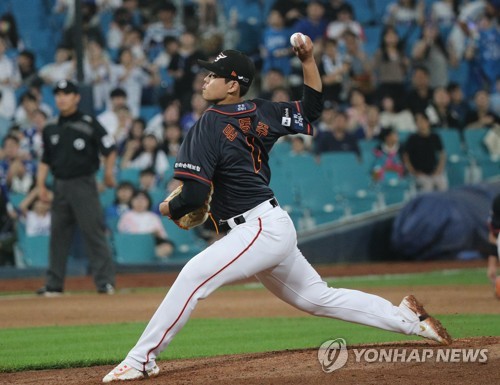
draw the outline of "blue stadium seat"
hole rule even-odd
[[[113,188],[107,188],[99,194],[99,199],[102,207],[104,208],[112,204],[115,198],[115,191],[117,191]]]
[[[162,222],[169,239],[173,242],[175,246],[173,258],[190,258],[192,257],[201,251],[207,246],[204,240],[196,236],[194,230],[187,231],[179,228],[175,223],[166,217],[162,217]]]
[[[142,264],[155,262],[156,259],[155,254],[155,240],[153,234],[128,234],[117,232],[113,233],[113,239],[115,250],[115,259],[120,264]]]
[[[161,112],[160,108],[157,106],[141,106],[140,109],[140,117],[146,121],[147,122],[153,117],[157,114]]]
[[[465,182],[465,171],[469,163],[468,158],[462,138],[459,131],[456,129],[443,129],[435,129],[442,141],[447,155],[447,163],[446,168],[450,186],[453,187],[463,185]]]
[[[16,226],[17,242],[17,247],[21,254],[23,262],[26,266],[33,267],[45,268],[48,266],[49,254],[49,248],[50,236],[27,236],[25,226],[22,222],[18,222]]]
[[[26,195],[26,194],[11,192],[9,192],[8,197],[9,201],[11,202],[14,207],[19,207],[20,203],[25,199]]]
[[[118,182],[127,181],[131,182],[133,184],[137,187],[139,186],[139,181],[140,171],[142,171],[138,168],[125,168],[120,170],[118,174]]]
[[[374,184],[369,173],[353,152],[332,152],[321,155],[321,165],[327,178],[331,178],[333,190],[337,198],[344,201],[346,206],[354,214],[371,211],[373,208],[377,198],[374,189]]]
[[[464,132],[465,141],[468,153],[480,167],[482,171],[482,175],[485,179],[493,177],[497,177],[500,173],[500,163],[499,159],[491,157],[483,141],[488,129],[484,128],[482,129],[466,129]]]

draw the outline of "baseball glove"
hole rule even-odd
[[[176,225],[184,230],[188,230],[204,223],[207,219],[209,215],[210,209],[210,204],[213,191],[213,187],[212,187],[208,196],[207,200],[204,205],[186,214],[179,219],[173,220]],[[168,202],[181,193],[183,186],[182,184],[174,190],[171,193],[165,200],[165,202]]]

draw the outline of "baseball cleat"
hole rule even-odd
[[[42,287],[36,291],[36,294],[40,296],[52,298],[53,297],[59,297],[63,295],[63,291],[60,289],[54,289],[48,288],[44,286],[45,287]]]
[[[419,324],[419,330],[415,333],[422,337],[433,340],[443,345],[449,345],[452,341],[451,337],[439,321],[428,314],[421,303],[412,295],[404,297],[400,305],[401,306],[406,308],[415,314],[416,314],[420,321]]]
[[[137,380],[152,377],[156,377],[159,373],[160,369],[156,364],[151,368],[144,371],[140,371],[123,362],[122,362],[103,378],[102,383],[109,383],[115,381],[126,381]]]

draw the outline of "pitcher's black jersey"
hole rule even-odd
[[[279,137],[290,134],[302,133],[312,135],[312,127],[303,114],[302,102],[277,103],[261,99],[256,99],[235,104],[225,105],[212,105],[189,131],[180,148],[174,167],[174,176],[178,179],[194,179],[208,185],[213,184],[214,191],[211,204],[212,213],[216,219],[227,219],[251,209],[274,195],[269,185],[271,177],[268,153]]]

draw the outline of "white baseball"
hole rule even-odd
[[[293,47],[299,47],[297,46],[301,43],[305,43],[305,37],[302,33],[298,32],[294,33],[293,33],[290,38],[290,42]]]

